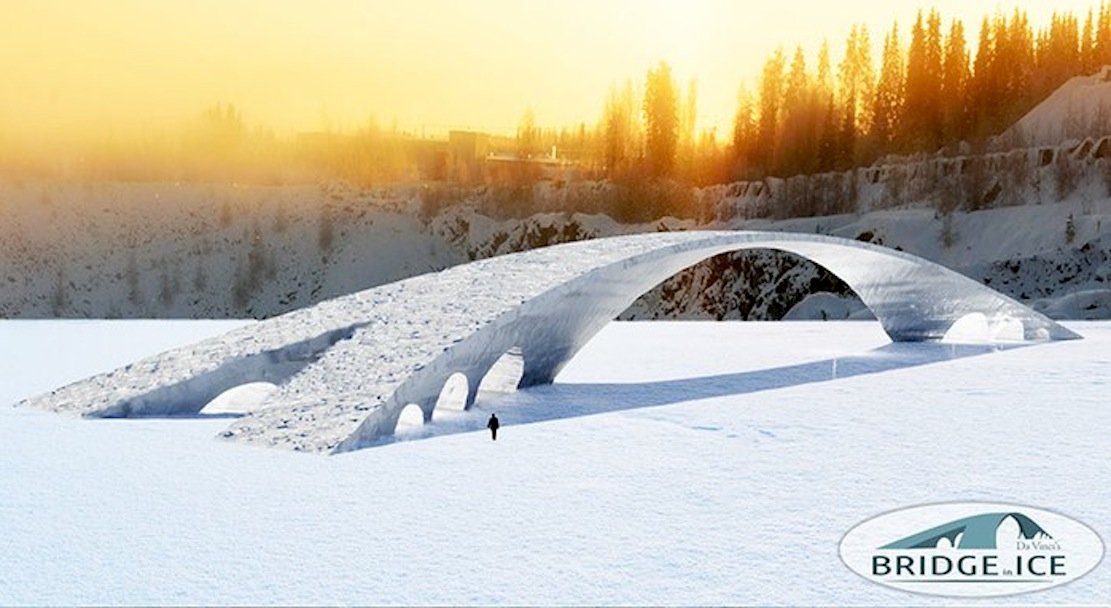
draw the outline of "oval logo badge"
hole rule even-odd
[[[862,522],[849,531],[841,541],[839,550],[842,561],[853,571],[871,581],[901,590],[932,595],[971,597],[996,596],[1041,591],[1076,580],[1094,569],[1103,557],[1104,547],[1101,538],[1085,524],[1058,513],[1027,506],[1002,503],[956,502],[911,507],[885,513]]]

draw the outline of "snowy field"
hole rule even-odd
[[[0,333],[0,604],[566,604],[967,604],[976,602],[913,595],[868,583],[839,562],[838,541],[852,526],[883,511],[920,503],[956,500],[1010,501],[1060,511],[1111,537],[1111,322],[1068,323],[1087,340],[1007,347],[936,344],[890,345],[876,322],[717,323],[703,322],[611,323],[550,386],[517,393],[409,432],[400,441],[346,455],[326,457],[248,447],[212,438],[229,423],[222,416],[135,420],[82,420],[4,405],[167,348],[224,332],[240,322],[140,321],[2,321]],[[1105,562],[1082,580],[1038,594],[992,599],[991,604],[1097,604],[1111,600],[1111,567]],[[496,444],[479,428],[491,409],[504,421]]]

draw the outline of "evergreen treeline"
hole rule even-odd
[[[963,141],[977,149],[987,137],[1001,133],[1071,76],[1094,73],[1111,61],[1111,4],[1103,3],[1080,19],[1070,13],[1055,13],[1048,24],[1035,30],[1022,10],[983,18],[976,39],[959,19],[945,22],[937,10],[921,11],[907,33],[895,24],[884,35],[878,58],[873,56],[872,32],[860,24],[848,31],[843,55],[835,60],[825,42],[811,61],[799,47],[790,54],[778,49],[765,61],[753,90],[741,90],[731,134],[697,126],[698,83],[678,83],[666,61],[651,67],[643,78],[611,87],[597,125],[580,124],[559,129],[541,128],[531,109],[522,116],[515,134],[493,135],[465,166],[490,153],[503,157],[513,152],[522,160],[567,162],[567,179],[607,179],[628,191],[629,206],[655,195],[643,191],[650,182],[671,181],[680,186],[718,184],[773,175],[784,177],[846,170],[892,154],[932,153]],[[522,163],[510,176],[440,167],[434,142],[370,122],[352,132],[326,130],[282,138],[265,128],[249,129],[235,106],[217,104],[206,110],[179,138],[159,137],[144,142],[96,141],[80,149],[75,161],[59,162],[54,152],[23,157],[17,147],[0,142],[0,175],[62,175],[127,180],[243,181],[257,183],[302,183],[335,178],[363,186],[411,181],[446,181],[464,184],[506,181],[523,192],[541,175],[540,163]],[[684,204],[669,193],[644,213],[674,212]]]
[[[864,25],[853,26],[847,37],[844,56],[833,66],[827,42],[819,51],[814,69],[810,69],[800,47],[789,57],[780,49],[765,61],[756,91],[741,91],[733,135],[734,177],[753,178],[769,174],[784,176],[842,170],[870,162],[886,154],[930,153],[960,141],[976,142],[1003,131],[1073,75],[1095,73],[1103,64],[1111,64],[1111,5],[1101,4],[1097,12],[1091,10],[1082,21],[1072,14],[1055,13],[1047,26],[1035,31],[1022,10],[983,18],[973,54],[964,25],[959,19],[944,23],[939,11],[919,12],[905,43],[897,23],[886,33],[878,62],[871,55],[870,33]]]

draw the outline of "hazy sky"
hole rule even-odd
[[[164,128],[198,114],[203,107],[218,101],[237,103],[250,124],[268,124],[282,131],[358,126],[374,115],[380,124],[430,132],[452,127],[510,131],[529,105],[542,127],[597,121],[610,83],[632,78],[642,81],[647,68],[661,58],[670,62],[683,86],[690,77],[698,80],[700,126],[729,124],[739,84],[753,81],[765,57],[778,46],[803,45],[811,62],[823,37],[831,40],[835,61],[851,24],[866,22],[877,46],[895,18],[906,32],[918,8],[936,6],[946,19],[963,18],[974,45],[982,14],[1013,10],[1015,3],[940,0],[927,4],[899,0],[743,1],[717,0],[195,0],[0,0],[0,129],[62,133],[79,129]],[[1092,1],[1060,0],[1022,3],[1036,27],[1047,22],[1053,10],[1086,13]]]

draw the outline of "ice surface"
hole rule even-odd
[[[896,507],[946,500],[996,500],[1060,510],[1111,539],[1111,410],[1106,402],[1111,374],[1111,322],[1069,323],[1087,339],[1002,348],[890,343],[877,322],[687,323],[610,323],[551,384],[479,408],[477,417],[496,411],[505,424],[496,444],[482,431],[436,434],[437,422],[423,428],[431,434],[333,458],[309,458],[282,450],[261,450],[211,439],[228,421],[207,418],[98,420],[65,417],[25,408],[0,408],[0,604],[693,604],[916,605],[967,604],[967,600],[915,596],[871,584],[842,566],[836,552],[842,534],[864,519]],[[54,386],[228,328],[212,324],[128,322],[20,322],[0,321],[0,404],[8,404]],[[992,604],[1078,605],[1102,603],[1111,587],[1111,567],[1106,563],[1075,583],[1034,595],[994,598]]]

